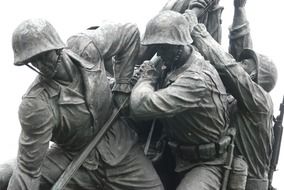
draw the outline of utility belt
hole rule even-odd
[[[174,153],[178,155],[181,159],[186,160],[191,162],[208,161],[213,160],[222,155],[227,151],[227,148],[231,141],[231,137],[229,136],[225,136],[219,140],[219,141],[220,142],[197,145],[185,145],[179,144],[173,141],[169,141],[168,144],[173,152]]]

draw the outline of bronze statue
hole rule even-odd
[[[275,85],[277,78],[277,71],[273,62],[266,56],[256,53],[252,48],[251,39],[249,29],[249,25],[245,15],[245,0],[234,0],[234,6],[235,10],[233,23],[230,32],[230,52],[234,57],[224,51],[220,46],[206,31],[204,26],[195,22],[195,18],[191,19],[191,26],[193,26],[192,36],[195,44],[203,56],[207,58],[215,67],[219,73],[228,91],[237,101],[233,107],[233,115],[231,125],[237,129],[236,141],[235,142],[237,150],[235,154],[243,156],[248,165],[248,177],[242,188],[247,190],[256,189],[268,190],[268,175],[272,150],[273,136],[272,128],[273,110],[273,104],[269,93]],[[194,17],[193,13],[190,17]]]
[[[95,30],[90,30],[74,36],[69,39],[67,49],[54,28],[48,21],[41,19],[31,19],[23,22],[14,30],[13,37],[14,65],[27,65],[39,74],[24,96],[19,109],[19,116],[22,129],[17,160],[17,166],[10,180],[8,189],[50,189],[67,166],[95,136],[97,132],[117,108],[114,104],[112,90],[118,104],[123,97],[127,97],[131,90],[131,86],[128,79],[132,76],[135,58],[138,52],[140,44],[139,32],[136,25],[130,24],[106,24]],[[99,188],[116,189],[163,189],[161,182],[151,163],[144,155],[140,147],[136,145],[137,135],[123,118],[118,117],[99,143],[91,152],[87,158],[67,185],[66,189],[95,189]],[[114,70],[116,82],[111,91],[104,66],[104,60],[115,56]],[[55,142],[49,149],[49,141]]]
[[[230,142],[230,137],[227,136],[228,123],[227,106],[227,98],[225,88],[216,70],[190,45],[192,41],[189,32],[189,24],[186,19],[182,14],[172,11],[166,10],[161,12],[155,17],[148,22],[143,40],[142,45],[154,47],[164,63],[162,67],[157,67],[150,62],[144,62],[141,66],[144,72],[132,91],[130,101],[130,112],[134,117],[142,119],[157,118],[162,122],[166,134],[169,140],[168,143],[176,159],[176,171],[179,176],[179,184],[177,189],[220,189],[223,171],[222,167],[225,162],[226,156],[226,148]],[[156,84],[165,75],[160,89],[155,88]],[[216,149],[216,144],[220,144],[220,149]],[[222,138],[228,139],[223,142]]]

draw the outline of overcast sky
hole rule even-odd
[[[26,19],[33,18],[44,18],[50,21],[57,30],[64,41],[71,35],[81,31],[90,26],[99,25],[106,20],[123,22],[128,21],[137,23],[142,33],[148,20],[154,16],[168,0],[82,0],[78,1],[58,0],[8,0],[0,2],[0,21],[1,25],[0,34],[0,56],[1,54],[0,85],[1,90],[0,97],[0,163],[11,158],[16,157],[20,127],[17,113],[21,98],[36,75],[33,71],[25,67],[17,67],[13,66],[13,54],[11,46],[11,39],[12,33],[19,23]],[[283,8],[284,3],[280,0],[258,1],[260,0],[247,0],[247,15],[250,23],[254,46],[255,50],[271,57],[276,63],[278,70],[278,82],[271,94],[275,107],[275,114],[278,114],[279,104],[284,94],[283,82],[284,78],[283,54],[284,32],[283,22],[284,14]],[[226,50],[228,41],[227,39],[228,33],[227,27],[232,23],[233,0],[221,0],[221,4],[225,7],[222,17],[223,21],[223,39],[222,44]],[[274,182],[275,186],[281,189],[281,180],[284,176],[284,146],[280,157],[279,170],[274,175]]]

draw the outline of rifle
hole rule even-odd
[[[202,12],[197,15],[198,18],[202,17],[211,7],[214,3],[216,1],[214,0],[213,0],[209,2],[207,6],[206,6]]]
[[[268,190],[274,190],[276,189],[272,186],[273,174],[276,170],[279,158],[280,152],[281,143],[282,139],[283,128],[282,124],[283,120],[284,108],[284,95],[283,98],[282,103],[280,103],[280,109],[279,107],[280,113],[276,118],[276,120],[274,117],[274,124],[273,128],[274,136],[274,140],[272,152],[272,157],[270,163],[270,168],[268,176],[269,183]]]

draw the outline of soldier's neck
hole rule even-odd
[[[59,66],[58,64],[58,71],[54,77],[55,80],[64,85],[67,85],[73,81],[73,77],[77,71],[77,69],[75,65],[74,65],[72,61],[67,55],[63,55],[61,61]]]

